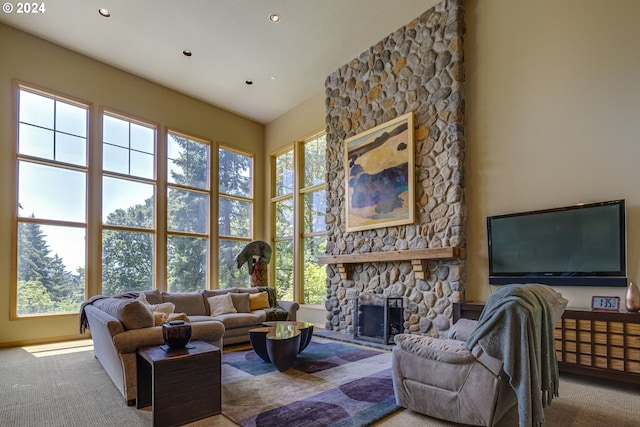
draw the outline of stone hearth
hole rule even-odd
[[[399,29],[327,77],[325,84],[327,139],[327,207],[326,221],[328,238],[326,262],[328,275],[326,308],[327,316],[326,330],[353,335],[353,297],[364,292],[404,298],[404,332],[429,334],[436,336],[450,328],[453,303],[464,299],[465,259],[456,257],[416,260],[408,255],[404,260],[402,254],[422,249],[447,248],[464,249],[466,214],[464,192],[464,66],[463,49],[464,27],[462,4],[460,0],[445,0]],[[414,224],[352,232],[345,232],[345,189],[344,140],[411,111],[414,111],[415,137],[415,220]],[[367,259],[367,254],[396,251],[398,256],[391,260]],[[342,263],[330,258],[356,254],[362,257],[350,262],[348,272]]]

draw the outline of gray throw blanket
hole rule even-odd
[[[553,398],[558,396],[559,375],[554,345],[554,328],[551,304],[558,299],[557,293],[546,285],[527,284],[525,285],[507,285],[500,288],[490,296],[481,315],[476,328],[465,344],[467,349],[472,349],[477,343],[489,355],[503,362],[503,369],[509,377],[510,384],[516,393],[520,427],[540,427],[544,425],[544,416],[543,407],[550,403]]]

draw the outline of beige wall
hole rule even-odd
[[[273,153],[310,135],[325,129],[325,114],[326,116],[324,90],[318,92],[299,105],[279,117],[268,124],[265,129],[265,169],[267,182],[271,182],[270,157]],[[264,226],[269,239],[270,237],[270,217],[265,217],[265,222]],[[323,81],[318,84],[323,85]]]
[[[636,191],[640,176],[640,146],[638,124],[640,117],[640,57],[638,53],[640,2],[632,0],[525,0],[465,1],[466,27],[465,50],[467,81],[466,91],[467,187],[467,300],[485,301],[492,290],[488,283],[485,217],[497,214],[570,205],[578,203],[626,198],[627,204],[628,238],[628,275],[631,282],[639,279],[638,261],[640,257],[640,192]],[[266,127],[267,152],[271,152],[299,137],[315,130],[324,123],[324,93],[320,92],[306,103],[284,115]],[[557,287],[570,301],[571,306],[590,306],[591,295],[618,295],[624,300],[624,288],[572,287]]]
[[[13,78],[69,96],[93,103],[92,123],[97,126],[99,122],[99,108],[103,106],[171,127],[193,135],[256,154],[255,177],[264,177],[264,126],[124,72],[6,26],[0,23],[0,51],[2,55],[0,70],[0,344],[37,341],[77,335],[78,328],[78,316],[55,316],[47,318],[26,319],[9,321],[10,293],[11,245],[12,217],[14,209],[10,202],[15,183],[14,170],[14,155],[12,151],[13,107]],[[266,188],[262,179],[256,179],[255,218],[263,218]],[[255,238],[264,238],[263,222],[259,221],[255,226]],[[100,139],[96,126],[95,138]]]
[[[497,214],[624,198],[627,202],[628,242],[628,277],[632,282],[639,279],[638,263],[640,256],[640,194],[637,189],[640,178],[640,133],[637,128],[640,117],[640,56],[638,52],[640,3],[632,0],[539,0],[533,1],[484,0],[465,2],[467,30],[465,45],[467,80],[467,198],[468,214],[467,237],[467,300],[484,300],[489,296],[485,217]],[[570,301],[571,306],[590,306],[591,295],[624,295],[623,288],[557,287]]]

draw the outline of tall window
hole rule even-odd
[[[211,201],[210,180],[210,144],[180,135],[171,131],[168,135],[168,154],[167,231],[168,235],[167,242],[167,282],[169,291],[194,291],[207,288],[209,272],[208,268],[210,236],[210,205]]]
[[[325,222],[326,208],[325,176],[326,166],[326,134],[322,133],[304,141],[302,150],[303,157],[300,177],[302,181],[300,192],[302,223],[303,268],[301,272],[302,277],[303,303],[310,304],[324,304],[326,293],[326,266],[318,264],[316,260],[317,256],[326,254],[326,226]]]
[[[18,236],[17,297],[16,312],[17,316],[77,312],[81,303],[85,298],[85,278],[87,219],[87,141],[88,105],[19,86],[18,91],[18,118],[17,163],[18,191],[17,218]]]
[[[17,84],[17,111],[16,167],[17,183],[17,262],[11,311],[12,316],[77,313],[83,301],[97,291],[106,295],[153,289],[183,292],[205,289],[250,286],[246,270],[237,269],[235,258],[245,244],[253,239],[253,185],[254,159],[252,155],[221,146],[216,152],[211,142],[170,130],[160,131],[160,125],[105,110],[93,113],[101,122],[101,134],[90,131],[90,109],[88,104]],[[101,259],[87,269],[87,260],[96,259],[100,253]],[[218,224],[212,218],[218,207]],[[92,143],[88,135],[97,135]]]
[[[272,216],[274,220],[275,260],[275,284],[279,298],[286,300],[298,300],[305,304],[323,304],[326,294],[326,274],[324,266],[316,264],[316,257],[326,252],[326,240],[325,215],[326,209],[325,178],[326,164],[326,133],[319,133],[273,156],[272,161],[273,179]]]
[[[127,291],[134,291],[150,289],[154,287],[154,248],[156,236],[156,130],[154,126],[105,111],[102,116],[103,130],[102,138],[103,158],[102,197],[102,294],[113,295]]]
[[[274,221],[274,237],[275,245],[274,249],[275,265],[275,286],[278,299],[283,300],[293,301],[295,296],[294,291],[294,181],[295,172],[294,165],[294,149],[290,148],[272,158],[273,180],[273,192],[274,196],[271,201],[272,207],[272,217]]]
[[[218,266],[219,288],[242,287],[248,286],[248,277],[246,267],[239,271],[235,258],[242,249],[244,245],[251,241],[253,236],[251,219],[253,215],[253,156],[230,149],[221,147],[218,151],[219,176],[218,181],[218,202],[219,206],[218,219],[218,253],[219,257]]]

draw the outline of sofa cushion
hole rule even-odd
[[[163,292],[162,295],[163,302],[172,302],[175,306],[175,312],[183,312],[189,315],[206,315],[209,314],[205,305],[205,300],[201,292],[193,292],[175,293]]]
[[[209,322],[217,320],[212,317],[208,315],[191,315],[193,316],[188,316],[189,318],[189,322],[192,324],[200,322]]]
[[[127,298],[105,298],[94,301],[93,305],[116,318],[121,322],[126,330],[145,328],[154,326],[154,319],[151,310],[144,304],[137,299]]]
[[[154,313],[162,313],[167,314],[174,313],[175,307],[174,303],[169,302],[154,304],[149,303],[145,294],[141,293],[137,299],[144,304]]]
[[[236,293],[255,293],[259,292],[259,289],[256,287],[246,287],[244,288],[238,288],[230,289],[229,291]]]
[[[214,296],[221,295],[232,292],[237,292],[237,288],[227,288],[225,289],[204,290],[203,289],[202,293],[206,299],[212,296]]]
[[[238,313],[248,313],[251,311],[250,306],[250,297],[249,293],[228,293],[231,297],[233,304],[235,308]]]
[[[260,292],[254,293],[249,294],[250,298],[250,311],[262,309],[270,307],[267,292]]]
[[[163,303],[162,294],[160,290],[155,289],[153,290],[149,290],[140,292],[141,295],[144,295],[147,300],[150,304],[158,304]]]
[[[256,327],[260,325],[265,320],[265,316],[263,311],[257,311],[254,313],[229,313],[221,315],[215,317],[215,319],[223,323],[226,329],[231,329],[243,327]]]
[[[234,306],[232,299],[231,294],[227,293],[226,294],[215,296],[210,297],[207,299],[210,307],[210,316],[216,316],[228,313],[236,313],[237,311]]]

